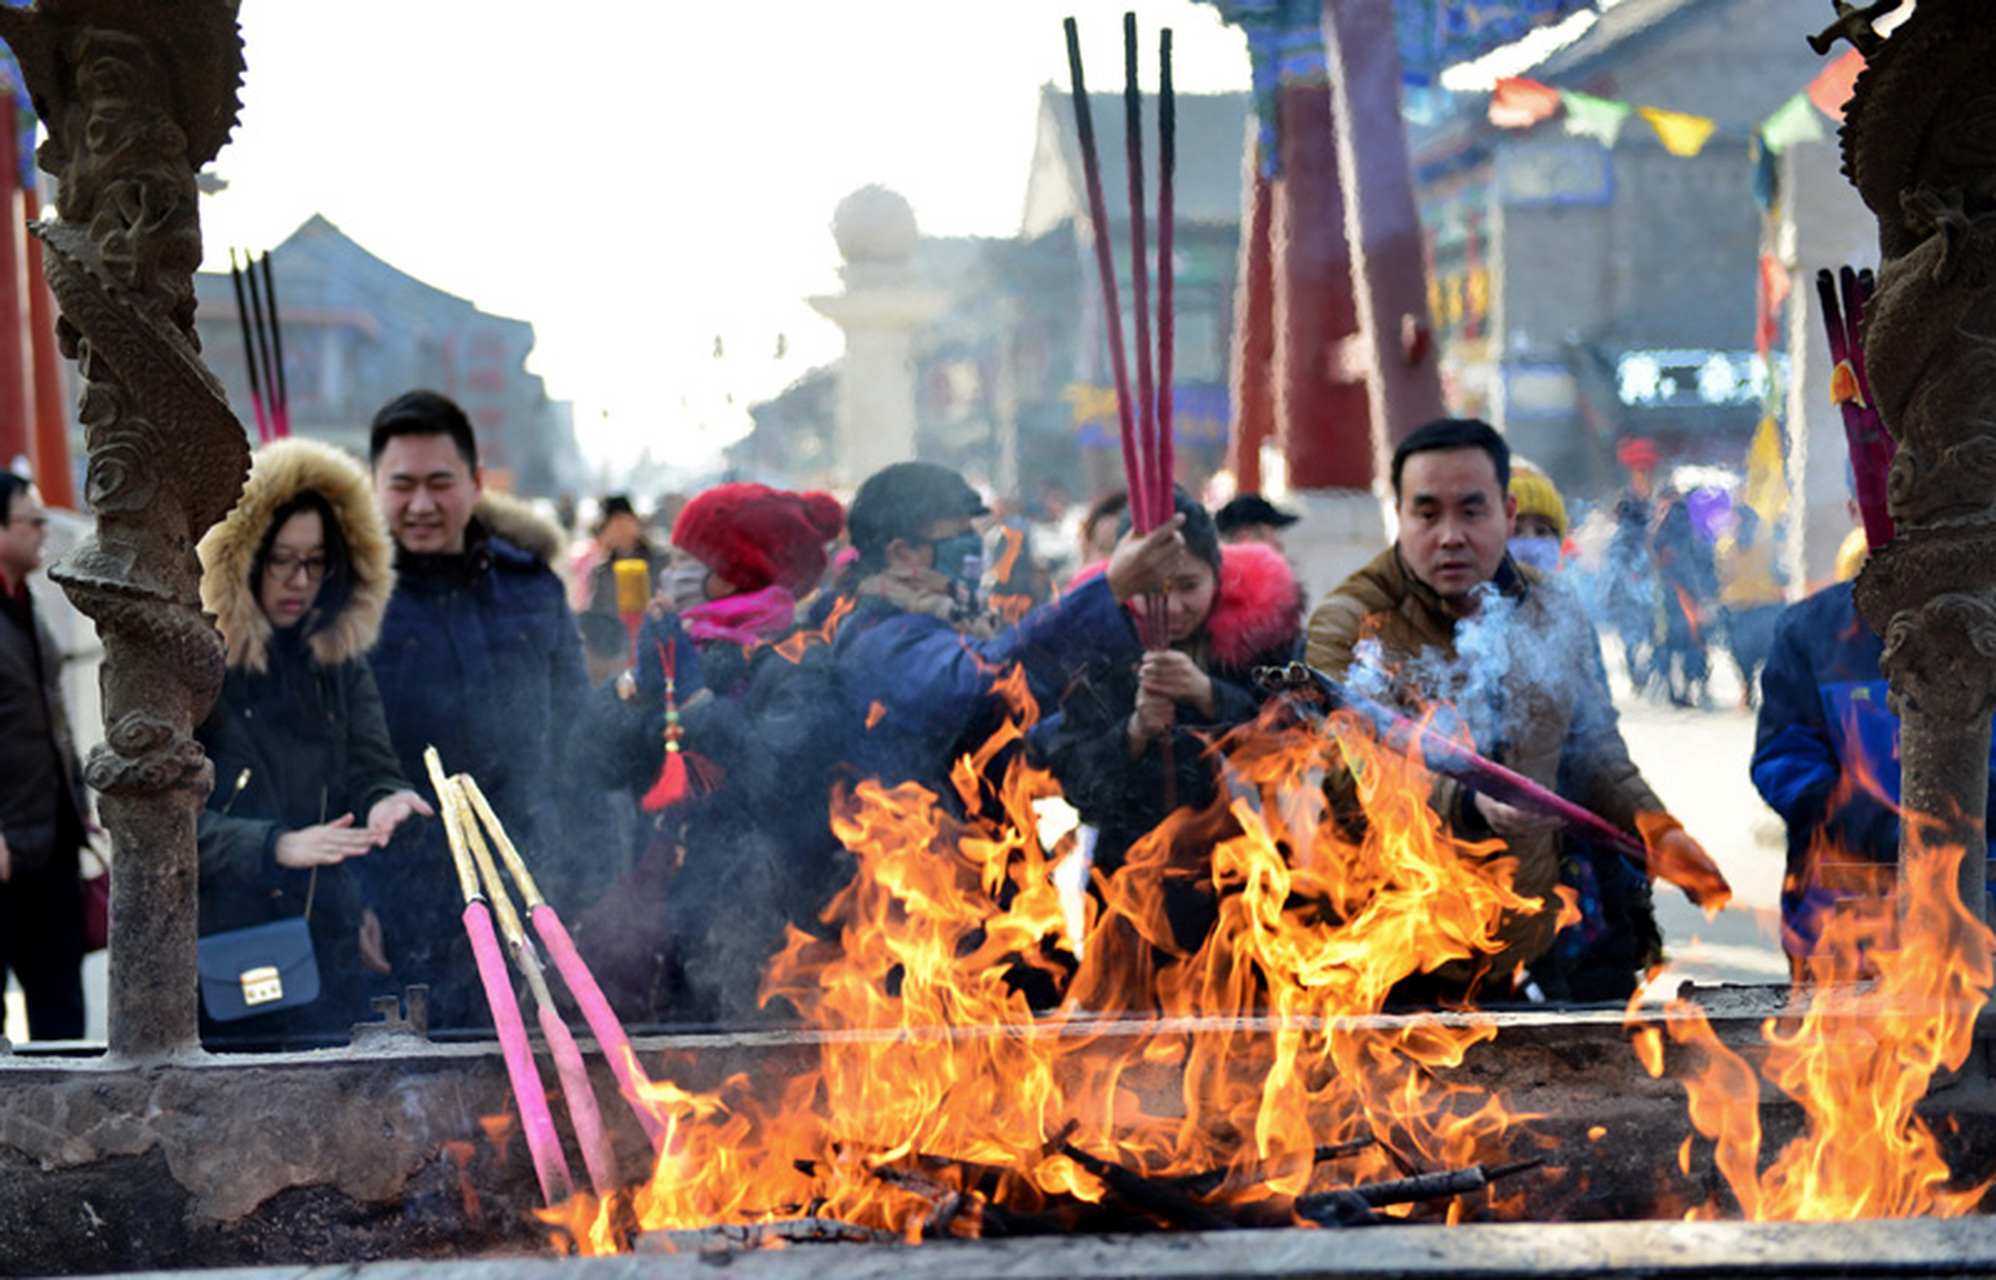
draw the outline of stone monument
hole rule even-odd
[[[941,314],[948,300],[925,280],[914,259],[919,239],[914,214],[906,199],[885,187],[870,184],[848,195],[836,208],[831,229],[845,263],[841,270],[844,292],[810,299],[812,307],[839,325],[846,337],[846,354],[840,367],[836,408],[835,481],[851,487],[886,465],[916,458],[916,408],[912,345],[915,332]]]

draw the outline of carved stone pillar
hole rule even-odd
[[[1996,82],[1988,72],[1996,53],[1996,11],[1983,0],[1926,0],[1887,40],[1870,25],[1893,5],[1839,5],[1839,22],[1816,43],[1849,38],[1869,59],[1847,111],[1843,137],[1845,170],[1879,221],[1881,252],[1878,292],[1867,311],[1864,351],[1874,398],[1899,447],[1890,477],[1889,500],[1898,535],[1869,564],[1857,583],[1857,605],[1886,642],[1884,665],[1901,725],[1902,797],[1907,813],[1901,853],[1944,842],[1965,848],[1959,886],[1969,910],[1985,913],[1986,810],[1992,713],[1996,713]]]
[[[97,529],[51,574],[99,628],[105,652],[101,680],[107,738],[85,765],[114,849],[109,1026],[112,1055],[140,1060],[196,1048],[196,824],[213,772],[192,734],[221,687],[222,643],[199,606],[196,542],[238,497],[247,471],[247,442],[220,385],[199,360],[192,275],[202,260],[195,173],[219,152],[236,120],[242,59],[235,4],[224,0],[135,5],[108,0],[44,0],[28,9],[0,9],[0,37],[14,50],[49,136],[37,159],[59,181],[55,217],[31,228],[45,244],[45,272],[59,304],[58,339],[84,381],[80,409],[88,451],[86,495]]]

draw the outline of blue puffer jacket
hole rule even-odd
[[[1133,626],[1102,575],[1080,586],[1060,600],[1037,609],[989,639],[974,640],[938,617],[903,610],[877,597],[864,597],[839,628],[834,648],[847,708],[857,726],[854,763],[861,777],[875,777],[890,785],[912,780],[944,793],[950,766],[957,755],[980,744],[1001,725],[1009,708],[995,686],[1017,664],[1041,709],[1050,711],[1072,679],[1136,661],[1143,651]]]
[[[1892,864],[1898,855],[1900,770],[1897,720],[1886,704],[1887,684],[1879,667],[1884,643],[1856,611],[1851,583],[1837,583],[1782,611],[1762,677],[1762,694],[1750,774],[1756,789],[1787,825],[1787,869],[1783,887],[1784,945],[1791,955],[1807,955],[1814,947],[1822,912],[1835,895],[1837,876],[1811,864],[1812,844],[1839,851],[1838,860]]]
[[[574,784],[572,743],[581,736],[590,693],[577,628],[560,583],[543,560],[496,536],[474,519],[463,556],[398,556],[398,584],[370,662],[401,769],[433,803],[423,750],[434,744],[447,771],[472,774],[528,859],[550,900],[562,903],[563,863],[574,851],[550,843],[566,834],[562,798],[587,790]],[[480,1017],[474,970],[433,954],[442,939],[455,952],[462,907],[440,823],[428,823],[413,848],[366,861],[368,895],[381,914],[397,982],[431,982],[435,1022]]]

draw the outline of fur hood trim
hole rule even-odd
[[[1288,659],[1302,635],[1303,605],[1300,585],[1283,554],[1262,543],[1234,543],[1221,546],[1222,564],[1217,597],[1206,624],[1212,660],[1233,668]],[[1106,570],[1107,561],[1084,566],[1068,581],[1065,590],[1071,592]]]
[[[1294,649],[1301,634],[1303,603],[1297,578],[1281,553],[1262,543],[1244,542],[1223,545],[1218,598],[1206,623],[1215,662],[1234,668],[1269,661]]]
[[[534,556],[559,573],[566,570],[569,539],[554,521],[540,514],[527,500],[489,490],[482,492],[473,514],[493,535]]]
[[[225,641],[227,667],[261,674],[266,668],[272,628],[257,599],[249,574],[276,511],[301,492],[315,491],[325,498],[340,526],[352,556],[351,590],[340,615],[320,625],[307,642],[319,664],[331,667],[362,656],[375,644],[394,584],[394,548],[362,463],[343,451],[316,440],[292,437],[265,444],[253,453],[251,474],[237,503],[203,538],[197,548],[203,570],[200,590],[204,608],[213,615]]]

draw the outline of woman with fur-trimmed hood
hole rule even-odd
[[[1186,549],[1164,595],[1168,647],[1069,689],[1057,713],[1030,732],[1034,757],[1046,765],[1083,821],[1097,829],[1092,866],[1106,877],[1121,869],[1133,845],[1165,821],[1172,808],[1206,812],[1219,797],[1210,747],[1222,734],[1255,718],[1264,698],[1251,677],[1256,666],[1285,664],[1296,656],[1301,640],[1302,601],[1296,577],[1279,551],[1260,543],[1221,544],[1212,516],[1182,491],[1174,496]],[[1172,862],[1160,887],[1166,913],[1182,947],[1195,948],[1212,921],[1211,897],[1197,856]]]
[[[364,966],[384,973],[379,934],[346,861],[385,846],[403,821],[432,812],[403,777],[385,725],[379,694],[365,656],[376,640],[394,583],[393,547],[361,464],[328,445],[291,437],[258,449],[242,498],[200,543],[202,604],[214,615],[226,645],[226,675],[219,699],[197,735],[215,766],[215,789],[198,823],[200,932],[203,936],[309,912],[323,991],[311,1005],[226,1024],[231,1035],[342,1030],[366,1016]]]

